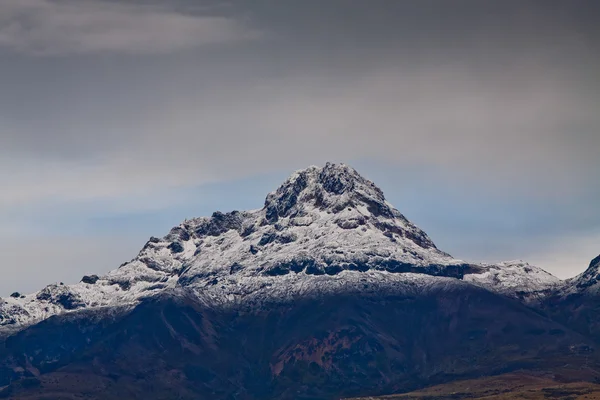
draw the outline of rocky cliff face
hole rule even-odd
[[[94,393],[92,398],[111,398],[129,392],[131,398],[172,398],[172,387],[180,388],[179,398],[235,398],[244,399],[291,398],[321,399],[413,388],[428,382],[561,362],[592,350],[594,342],[560,322],[531,310],[570,286],[538,268],[519,261],[492,265],[461,261],[438,249],[429,237],[386,201],[381,189],[346,165],[329,164],[296,172],[265,200],[263,209],[215,214],[185,221],[162,238],[151,238],[136,258],[104,276],[86,276],[76,285],[51,285],[34,294],[16,296],[0,300],[0,335],[6,339],[0,358],[0,386],[7,385],[6,392],[21,396],[64,391]],[[64,385],[79,378],[81,386],[67,391]]]

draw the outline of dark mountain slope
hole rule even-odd
[[[127,316],[105,323],[83,317],[55,317],[27,329],[8,339],[2,354],[5,370],[22,371],[21,376],[40,375],[24,381],[32,385],[39,381],[40,387],[23,387],[23,381],[17,381],[5,389],[5,394],[16,397],[43,398],[41,393],[86,394],[95,399],[133,398],[158,399],[335,399],[340,397],[405,391],[434,383],[516,370],[549,368],[578,360],[589,348],[584,338],[532,311],[516,301],[467,285],[449,288],[441,286],[418,295],[351,293],[270,305],[250,313],[232,309],[225,310],[207,309],[188,298],[156,298],[143,303]]]
[[[593,339],[596,343],[600,343],[600,255],[590,262],[589,267],[580,275],[568,281],[568,284],[560,290],[555,291],[544,299],[538,307],[554,319],[580,333]]]

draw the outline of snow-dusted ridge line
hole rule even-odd
[[[533,301],[541,299],[553,291],[560,290],[566,282],[554,276],[542,269],[531,265],[521,260],[516,260],[493,264],[481,264],[485,272],[478,274],[471,274],[464,276],[463,280],[492,290],[498,293],[526,301]]]
[[[191,293],[209,305],[252,304],[266,300],[354,290],[391,289],[399,291],[424,290],[432,285],[459,285],[472,284],[516,297],[516,293],[541,293],[560,284],[560,280],[540,269],[523,263],[505,263],[496,265],[474,264],[455,259],[437,248],[428,236],[385,200],[383,191],[345,164],[328,164],[323,167],[312,167],[295,172],[275,191],[269,194],[262,209],[249,211],[215,212],[212,216],[186,220],[162,238],[151,238],[135,259],[101,277],[88,277],[75,285],[50,285],[38,292],[24,296],[12,297],[0,300],[0,330],[23,327],[55,315],[85,309],[104,309],[108,307],[133,307],[145,298],[180,290]]]
[[[561,296],[568,296],[577,293],[581,293],[594,296],[600,294],[600,255],[591,261],[587,269],[579,275],[567,280],[567,284],[562,291]]]

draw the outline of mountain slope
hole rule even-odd
[[[592,339],[599,344],[600,342],[600,255],[590,262],[589,266],[583,273],[576,277],[567,281],[559,290],[553,291],[550,295],[546,296],[540,304],[539,308],[556,320],[570,327],[580,333]]]
[[[198,303],[193,297],[154,298],[144,301],[130,313],[111,319],[76,313],[54,317],[20,332],[7,340],[5,350],[1,352],[0,384],[14,383],[8,388],[15,396],[38,391],[47,394],[52,387],[58,392],[76,394],[84,392],[94,399],[127,398],[173,398],[173,390],[181,399],[334,399],[344,396],[391,393],[413,389],[433,383],[523,369],[551,368],[563,364],[579,364],[588,347],[584,338],[534,312],[516,301],[467,284],[449,284],[450,278],[433,277],[429,288],[412,292],[367,293],[362,291],[326,295],[273,304],[249,312],[237,307],[215,309]],[[29,375],[40,387],[20,389],[19,382]],[[111,390],[95,390],[86,383],[104,380]],[[76,388],[72,389],[72,381],[80,381]]]

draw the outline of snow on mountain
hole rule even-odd
[[[463,279],[468,282],[488,288],[505,295],[518,298],[522,300],[534,300],[544,296],[550,290],[558,289],[564,285],[564,281],[554,276],[542,269],[522,261],[510,261],[497,264],[483,264],[484,272],[476,274],[465,275]]]
[[[173,229],[163,238],[151,238],[135,259],[101,277],[91,276],[74,285],[51,285],[36,293],[0,300],[0,329],[15,329],[45,319],[52,315],[83,309],[109,309],[113,307],[133,307],[143,298],[171,291],[193,292],[200,300],[214,305],[241,304],[251,305],[257,302],[343,290],[421,290],[432,285],[452,286],[473,284],[512,296],[516,293],[541,292],[560,283],[558,279],[538,268],[522,263],[507,263],[496,265],[481,265],[466,263],[438,250],[429,237],[386,201],[381,190],[347,165],[329,163],[323,167],[312,167],[296,172],[275,191],[268,195],[263,208],[251,211],[215,212],[212,216],[187,220]]]
[[[581,292],[589,294],[598,294],[600,291],[600,255],[591,261],[587,269],[581,274],[567,281],[568,285],[567,284],[564,291],[566,295],[577,292]]]

